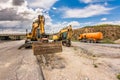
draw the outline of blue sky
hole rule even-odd
[[[88,3],[85,3],[85,0],[83,1],[82,0],[60,0],[53,5],[56,8],[56,10],[51,10],[49,12],[53,19],[54,23],[56,20],[71,21],[74,20],[74,21],[78,21],[84,23],[84,22],[96,22],[97,23],[97,22],[105,22],[105,21],[116,21],[116,20],[120,20],[120,0],[102,0],[101,1],[99,0],[99,2],[97,2],[93,0],[86,0],[86,1],[88,1]],[[99,5],[98,10],[96,10],[96,11],[99,11],[99,7],[104,7],[105,9],[110,9],[110,10],[105,10],[105,11],[103,11],[103,12],[107,12],[102,14],[102,10],[101,13],[97,13],[93,15],[89,15],[90,16],[82,17],[82,15],[84,15],[84,13],[83,14],[78,14],[81,15],[81,17],[78,16],[78,18],[75,17],[71,17],[70,16],[66,18],[63,18],[64,15],[64,12],[61,11],[61,12],[58,10],[57,9],[60,9],[60,8],[70,8],[65,10],[73,9],[73,11],[74,11],[74,9],[78,9],[77,11],[79,11],[79,8],[80,10],[84,10],[85,9],[85,7],[89,7],[90,5],[92,6],[93,5],[95,7],[96,6],[97,7]],[[89,12],[87,12],[87,11],[89,11],[89,10],[86,10],[86,12],[85,13],[88,13],[88,14],[85,15],[88,15],[89,14]],[[77,13],[77,12],[73,12],[73,13]],[[90,3],[89,1],[91,1]],[[92,12],[92,10],[90,10]],[[54,15],[53,17],[52,15]],[[93,10],[93,11],[95,11]],[[93,1],[93,2],[92,2]],[[75,14],[76,15],[76,14]],[[104,19],[103,19],[104,18]]]
[[[71,24],[73,27],[74,28],[80,28],[85,26],[103,24],[115,24],[120,25],[120,0],[3,0],[1,1],[0,2],[0,31],[5,32],[3,31],[10,32],[15,32],[13,31],[20,32],[25,32],[25,28],[26,29],[30,30],[31,28],[32,22],[38,17],[36,16],[40,14],[45,16],[45,28],[46,32],[56,32],[60,30],[62,28],[67,26]]]

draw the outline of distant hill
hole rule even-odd
[[[103,33],[104,39],[106,39],[115,40],[120,39],[120,25],[112,25],[108,24],[104,24],[102,25],[90,26],[82,27],[84,28],[74,29],[74,33],[73,38],[75,40],[77,40],[77,38],[79,35],[80,34],[88,32],[99,32],[99,31]]]

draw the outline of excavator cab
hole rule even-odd
[[[72,27],[70,24],[68,27],[67,25],[67,27],[62,29],[55,35],[53,35],[53,39],[55,42],[58,41],[62,41],[62,45],[69,47],[71,46],[71,40],[73,32]]]

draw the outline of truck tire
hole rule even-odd
[[[91,40],[91,43],[94,43],[94,40]]]
[[[91,41],[89,40],[87,40],[87,43],[91,43]]]

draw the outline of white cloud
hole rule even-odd
[[[16,31],[25,31],[25,29],[29,29],[29,31],[32,27],[31,28],[33,20],[40,14],[42,15],[42,14],[44,15],[46,19],[46,23],[48,23],[52,21],[52,20],[49,15],[48,13],[49,12],[45,10],[40,8],[35,9],[35,10],[31,8],[28,8],[28,4],[26,0],[22,5],[18,6],[16,6],[12,4],[12,0],[9,0],[9,1],[5,3],[6,2],[1,2],[0,5],[0,11],[2,11],[0,14],[1,15],[3,16],[0,16],[0,29],[4,30],[13,31],[13,30]],[[23,20],[26,19],[28,20]]]
[[[7,2],[9,0],[0,0],[0,4],[2,2]]]
[[[78,0],[81,2],[88,3],[90,3],[96,0]]]
[[[106,21],[104,22],[100,22],[96,23],[96,25],[103,24],[111,24],[116,25],[120,25],[120,21]]]
[[[109,3],[105,2],[104,5],[107,6],[108,4]]]
[[[0,13],[0,15],[3,15],[1,16],[0,17],[0,32],[2,28],[2,31],[6,31],[6,30],[10,32],[15,31],[25,31],[26,28],[27,30],[28,28],[29,32],[32,27],[32,22],[37,18],[39,14],[42,15],[46,16],[45,17],[45,30],[48,32],[50,32],[51,29],[54,24],[53,25],[52,20],[48,12],[49,10],[57,0],[32,0],[28,2],[26,1],[28,0],[14,0],[14,4],[13,5],[13,0],[2,0],[4,1],[0,1],[0,11],[2,11],[2,13]],[[56,9],[55,7],[51,8],[55,10]],[[19,1],[23,3],[19,4]],[[33,9],[34,6],[35,9]],[[5,12],[6,14],[3,13]],[[4,15],[4,20],[3,18]],[[28,20],[23,20],[26,19]],[[32,8],[30,8],[31,6]]]
[[[30,3],[29,3],[31,7],[37,7],[49,10],[53,5],[54,4],[59,0],[32,0],[34,1],[30,1]]]
[[[96,23],[92,22],[84,22],[79,24],[81,24],[81,27],[94,25]]]
[[[7,0],[5,4],[5,2],[0,2],[0,10],[8,8],[11,8],[12,6],[12,0],[8,0],[8,2]]]
[[[19,31],[18,33],[18,31],[14,31],[11,29],[7,29],[3,31],[0,31],[0,34],[26,34],[26,32]]]
[[[106,18],[102,18],[101,21],[106,21],[108,19]]]
[[[74,29],[79,28],[81,27],[79,22],[77,21],[73,21],[69,22],[65,21],[64,22],[60,22],[53,24],[52,22],[46,23],[46,27],[45,25],[46,31],[48,33],[54,33],[59,32],[59,30],[70,25],[72,25],[73,30]]]
[[[59,30],[69,25],[72,25],[73,30],[74,29],[83,27],[88,26],[99,25],[103,24],[107,24],[120,25],[120,21],[112,21],[98,22],[87,22],[81,23],[77,21],[73,21],[69,22],[59,22],[55,24],[51,23],[49,25],[51,26],[49,30],[47,31],[51,33],[55,32],[53,33],[59,32]],[[47,26],[46,25],[46,27],[47,27]]]
[[[40,14],[43,14],[45,17],[45,27],[46,33],[58,32],[58,31],[64,27],[65,27],[71,24],[73,27],[74,28],[78,28],[82,26],[83,25],[92,24],[90,23],[80,23],[76,21],[66,22],[67,21],[61,22],[55,23],[57,24],[52,23],[52,20],[48,12],[51,7],[53,8],[51,9],[55,10],[57,8],[53,7],[52,7],[55,2],[58,0],[41,0],[41,2],[37,0],[34,1],[36,2],[31,3],[30,6],[35,7],[40,7],[35,9],[28,7],[29,6],[26,0],[21,6],[16,6],[12,5],[12,0],[9,0],[9,1],[5,3],[1,2],[0,5],[0,11],[4,9],[8,9],[8,10],[10,9],[16,12],[17,13],[14,13],[15,14],[22,17],[24,20],[24,18],[29,20],[25,21],[24,21],[21,19],[17,21],[15,20],[11,21],[9,20],[4,21],[0,21],[0,25],[4,30],[5,31],[10,32],[17,31],[15,32],[21,31],[25,32],[25,29],[29,29],[29,32],[32,27],[32,23],[35,18],[38,18],[36,17]],[[111,11],[111,8],[105,8],[104,6],[98,5],[92,5],[88,6],[82,9],[72,9],[68,8],[62,9],[63,14],[64,12],[64,17],[67,18],[84,18],[93,16],[103,14],[107,14],[110,9]],[[8,15],[13,13],[10,13]],[[36,4],[38,5],[35,5]]]
[[[88,4],[89,3],[97,3],[102,2],[111,1],[113,0],[79,0],[80,2]]]
[[[11,27],[16,26],[21,22],[19,21],[0,21],[0,25],[2,25],[2,27]]]
[[[68,25],[72,25],[74,29],[75,28],[80,28],[80,23],[77,21],[71,21],[73,22],[69,22]]]
[[[48,0],[50,1],[46,0],[44,0],[38,1],[40,0],[36,0],[32,3],[39,3],[37,4],[41,6],[42,7],[37,6],[40,8],[32,9],[34,8],[29,8],[28,6],[28,2],[23,0],[14,0],[15,2],[13,5],[13,0],[9,0],[5,3],[6,2],[1,2],[0,5],[0,11],[3,10],[4,10],[4,12],[8,13],[8,15],[6,15],[6,17],[10,15],[11,14],[12,16],[12,13],[11,13],[13,9],[14,14],[18,16],[23,17],[24,20],[24,18],[27,19],[31,19],[29,20],[36,18],[34,17],[38,17],[36,16],[40,14],[41,15],[45,14],[46,15],[47,14],[48,16],[48,10],[45,9],[51,8],[51,6],[58,0]],[[23,1],[25,2],[20,5],[16,5],[18,6],[14,5],[15,3],[18,4],[18,1]],[[5,15],[4,14],[2,11],[1,15]],[[11,12],[9,13],[9,9]],[[56,7],[52,8],[55,9],[55,8]],[[6,10],[8,11],[5,11]]]
[[[82,27],[87,26],[92,26],[96,25],[109,24],[116,25],[120,25],[120,21],[103,21],[105,22],[102,21],[100,22],[90,22],[86,23],[85,21],[85,23],[81,23],[81,25]]]
[[[85,23],[81,23],[81,25],[82,27],[87,26],[92,26],[96,25],[109,24],[116,25],[120,25],[120,21],[103,21],[105,22],[102,21],[100,22],[90,22],[86,23],[85,21]]]
[[[53,11],[54,10],[58,9],[56,7],[52,7]]]
[[[63,8],[59,10],[63,12],[63,18],[86,18],[98,15],[104,14],[108,14],[111,9],[112,11],[112,8],[107,8],[101,5],[90,5],[82,9],[80,8],[81,9],[75,8],[76,9],[64,8]]]

